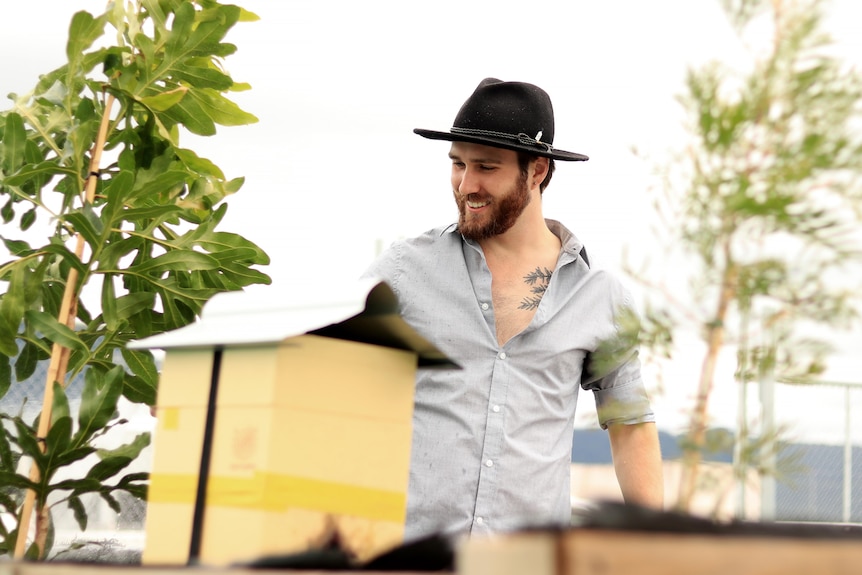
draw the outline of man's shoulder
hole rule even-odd
[[[460,244],[461,237],[457,230],[456,224],[451,224],[430,229],[418,235],[398,240],[393,243],[393,246],[411,247],[417,249],[430,249],[434,247],[442,247],[456,245]]]

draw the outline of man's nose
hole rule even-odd
[[[471,169],[468,167],[463,170],[460,183],[458,187],[459,191],[463,196],[467,196],[468,194],[477,192],[480,187],[478,175],[475,170]]]

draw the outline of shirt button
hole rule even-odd
[[[493,412],[498,413],[500,411],[500,407],[498,405],[494,405],[492,408]]]
[[[479,516],[477,516],[475,520],[476,524],[481,525],[482,525],[484,521],[483,517]]]
[[[500,358],[498,359],[503,359],[503,360],[507,358],[507,354],[504,352],[500,352],[498,356]]]
[[[482,303],[481,306],[481,308],[483,311],[487,311],[489,308],[490,307],[488,303]]]
[[[493,465],[493,461],[489,459],[490,460],[486,460],[485,465],[488,467],[492,467]]]

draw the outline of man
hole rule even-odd
[[[458,224],[432,230],[416,238],[396,243],[371,266],[366,275],[386,280],[398,296],[404,319],[463,368],[459,370],[420,370],[416,387],[413,442],[405,538],[409,540],[439,532],[489,533],[539,525],[563,525],[570,522],[570,470],[574,414],[579,386],[594,391],[601,425],[609,431],[616,473],[625,502],[659,508],[663,505],[661,459],[654,419],[641,377],[635,350],[601,372],[593,374],[585,360],[601,343],[617,336],[617,315],[631,306],[630,295],[612,275],[590,269],[581,243],[560,223],[543,218],[541,196],[555,169],[554,160],[585,161],[587,156],[553,148],[554,120],[549,95],[532,84],[484,79],[460,109],[450,131],[413,130],[425,138],[450,141],[451,185],[459,212]]]

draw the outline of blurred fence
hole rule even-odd
[[[764,482],[762,505],[766,516],[774,515],[777,520],[862,523],[862,417],[862,385],[853,383],[824,382],[816,384],[796,385],[781,383],[775,385],[773,402],[775,421],[784,431],[785,435],[777,462],[778,473],[773,482]]]

